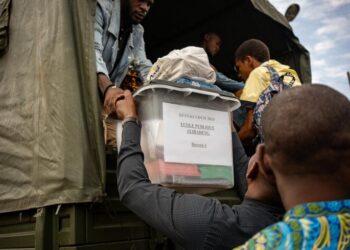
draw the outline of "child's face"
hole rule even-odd
[[[239,77],[244,81],[246,81],[248,78],[252,70],[252,68],[249,63],[249,60],[247,59],[240,60],[238,59],[236,60],[235,61],[235,69],[238,74]]]

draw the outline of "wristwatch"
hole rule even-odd
[[[125,124],[129,122],[131,122],[136,123],[141,129],[141,125],[142,126],[140,121],[135,117],[129,117],[125,118],[122,122],[122,126],[123,128]]]

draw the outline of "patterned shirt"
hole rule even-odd
[[[268,227],[257,234],[243,245],[235,249],[323,249],[350,249],[350,199],[347,200],[333,201],[301,204],[288,211],[285,216],[283,221]]]

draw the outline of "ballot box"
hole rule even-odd
[[[181,191],[199,193],[207,193],[233,187],[234,183],[233,169],[232,136],[232,111],[240,106],[239,100],[230,93],[206,89],[165,81],[158,80],[142,87],[133,94],[138,107],[139,118],[142,124],[141,141],[141,146],[144,153],[144,162],[151,182],[176,189]],[[117,129],[120,133],[122,128]]]

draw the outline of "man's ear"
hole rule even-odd
[[[252,66],[254,62],[254,58],[251,56],[246,56],[245,59],[250,67],[251,66]]]
[[[270,156],[266,153],[266,148],[264,144],[259,144],[257,147],[256,152],[258,165],[260,168],[262,174],[267,180],[270,184],[276,185],[276,180],[275,175],[272,168],[271,167],[271,160]]]
[[[256,157],[256,154],[254,154],[250,159],[248,165],[246,176],[247,180],[248,179],[254,180],[258,174],[259,170],[259,168]]]
[[[249,67],[249,68],[251,71],[255,68],[253,67],[254,65],[253,57],[249,56],[247,56],[242,60],[243,64],[244,62],[246,66]]]
[[[251,69],[252,70],[258,67],[261,63],[258,62],[256,58],[251,56],[247,56],[246,59],[248,63],[248,65]]]

